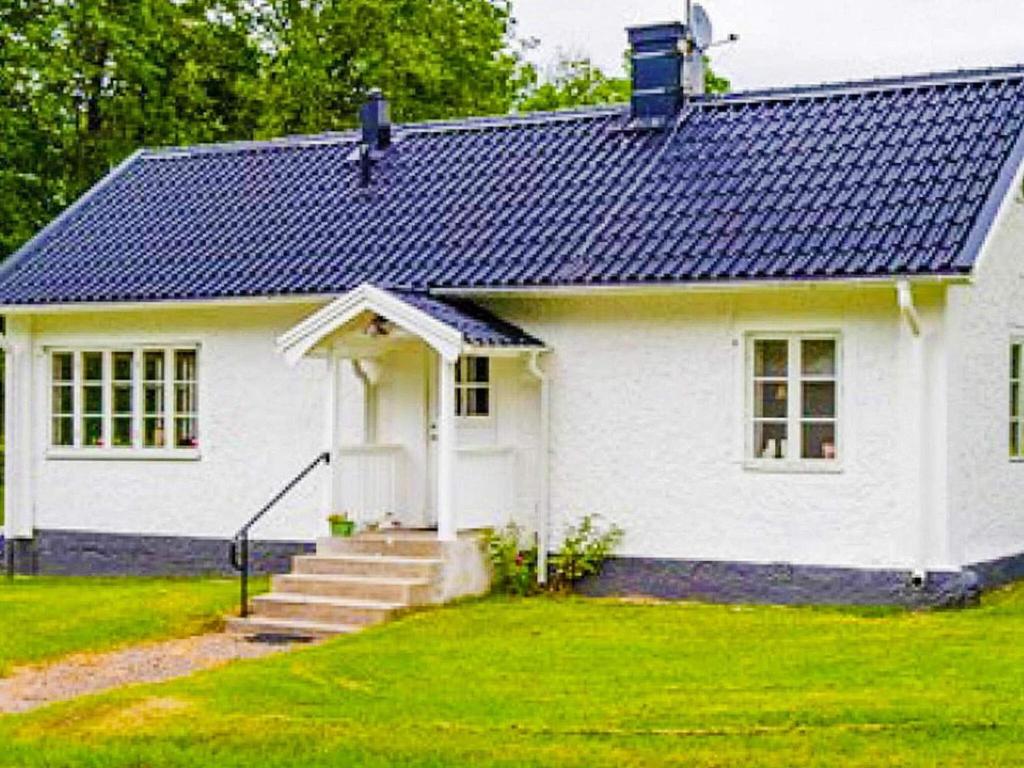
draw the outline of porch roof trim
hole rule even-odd
[[[497,347],[504,349],[544,349],[544,344],[516,326],[503,320],[482,307],[464,299],[432,297],[424,293],[384,289],[365,283],[336,299],[280,336],[277,341],[278,349],[293,366],[331,334],[364,312],[372,312],[385,318],[420,339],[447,360],[453,361],[468,348]]]

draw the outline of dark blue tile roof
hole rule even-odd
[[[516,326],[502,319],[471,301],[459,298],[430,296],[421,292],[403,291],[391,291],[397,296],[411,305],[460,332],[468,343],[476,345],[489,346],[544,347],[543,342]]]
[[[969,272],[1024,151],[1024,67],[907,79],[741,94],[692,102],[674,128],[660,132],[631,131],[623,108],[398,128],[394,147],[376,164],[372,189],[360,189],[353,134],[142,153],[130,160],[17,254],[0,272],[0,304],[209,298],[258,295],[339,293],[366,281],[393,288],[422,289],[950,274]]]

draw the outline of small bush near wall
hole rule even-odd
[[[537,576],[538,549],[536,544],[525,545],[522,527],[510,522],[504,529],[486,532],[484,541],[493,570],[492,587],[493,592],[525,596],[538,591]]]
[[[587,576],[597,574],[604,562],[621,542],[624,531],[616,525],[603,529],[596,523],[596,516],[588,515],[583,517],[578,525],[568,527],[563,535],[561,546],[549,558],[547,585],[554,591],[571,591],[576,583]],[[511,523],[502,530],[486,532],[484,541],[493,571],[492,588],[494,592],[524,596],[537,593],[543,588],[537,582],[538,550],[536,542],[528,543],[520,526]]]
[[[567,527],[561,546],[552,556],[550,562],[550,573],[552,586],[556,589],[570,591],[581,579],[599,572],[604,562],[620,544],[624,534],[622,529],[614,525],[604,529],[598,526],[595,515],[588,515],[583,517],[579,525]]]

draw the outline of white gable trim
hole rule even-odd
[[[371,312],[383,316],[404,330],[416,336],[433,349],[446,361],[454,362],[463,351],[463,334],[457,330],[404,301],[400,297],[369,284],[363,284],[340,297],[305,319],[277,339],[277,347],[290,365],[294,365],[311,351],[328,336],[364,312]]]

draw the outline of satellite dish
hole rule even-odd
[[[697,49],[702,50],[706,49],[712,42],[712,26],[708,15],[701,5],[696,4],[692,6],[691,17],[688,22],[690,26],[689,33],[694,44]]]

